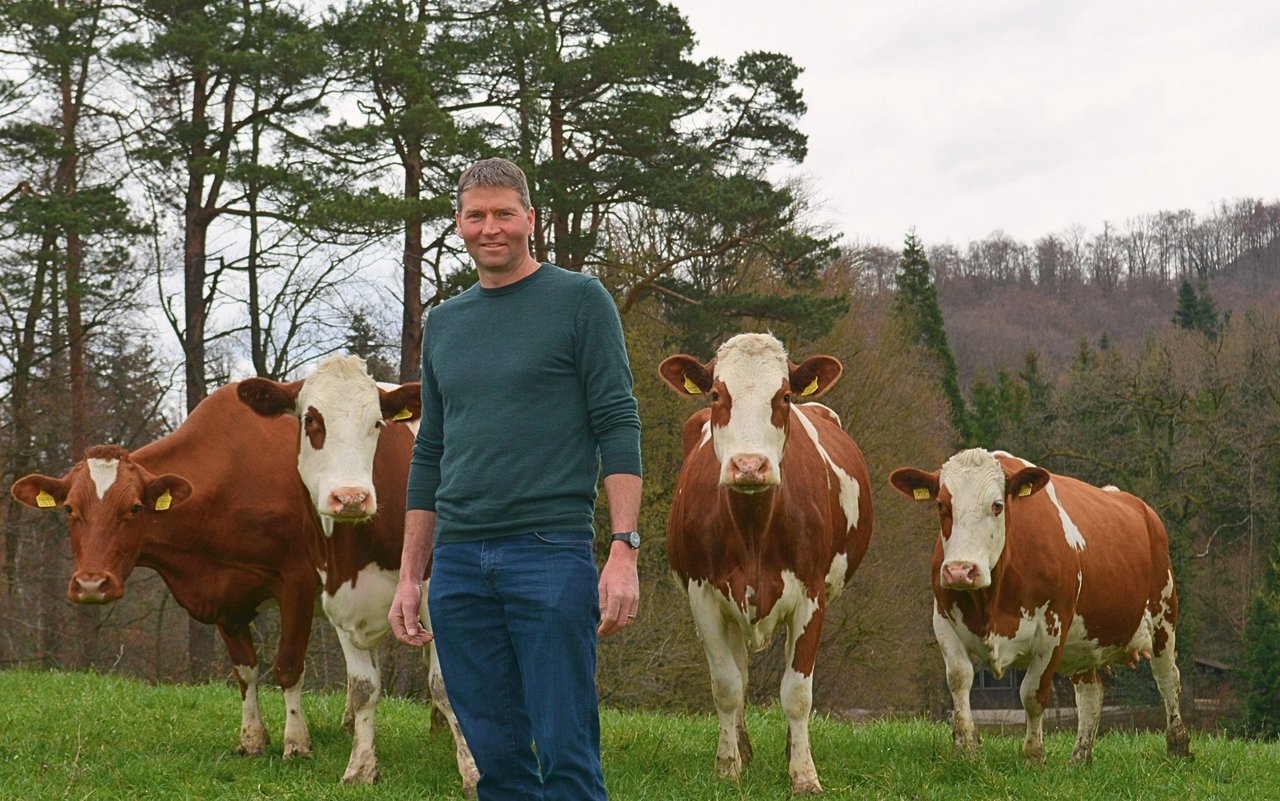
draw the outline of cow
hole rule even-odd
[[[272,674],[283,691],[286,709],[283,752],[286,758],[311,754],[311,741],[301,705],[305,655],[316,605],[321,538],[294,470],[296,423],[264,420],[243,407],[233,385],[219,389],[201,401],[177,430],[132,452],[116,445],[94,445],[62,478],[32,473],[14,482],[11,491],[16,500],[37,510],[66,512],[75,564],[66,595],[76,603],[105,604],[123,597],[126,581],[138,566],[158,572],[179,605],[198,621],[214,624],[226,645],[243,700],[238,750],[247,755],[262,755],[269,740],[258,703],[259,666],[250,626],[263,605],[273,602],[279,607],[280,635]]]
[[[324,545],[325,554],[321,603],[326,616],[335,629],[345,657],[348,676],[348,704],[343,721],[353,728],[353,750],[346,776],[377,777],[377,764],[374,746],[375,711],[381,688],[377,646],[389,631],[388,613],[399,577],[408,466],[421,407],[420,384],[379,385],[369,376],[364,360],[352,355],[327,358],[306,379],[285,384],[260,377],[243,380],[236,391],[240,400],[257,414],[270,418],[286,414],[301,421],[295,441],[298,474],[324,530],[330,534]],[[433,701],[442,712],[452,731],[465,796],[473,797],[479,774],[447,698],[433,642],[427,648],[429,685]],[[421,618],[429,628],[426,585],[428,576],[423,578]]]
[[[968,701],[977,660],[999,676],[1012,667],[1026,671],[1019,690],[1028,721],[1022,754],[1029,763],[1044,763],[1042,720],[1055,672],[1071,677],[1079,719],[1071,763],[1090,763],[1102,705],[1103,689],[1099,671],[1117,664],[1133,665],[1147,657],[1166,710],[1168,753],[1190,757],[1189,735],[1180,713],[1180,677],[1174,652],[1178,604],[1166,531],[1156,512],[1141,499],[1112,487],[1100,488],[1046,470],[1007,453],[976,448],[955,453],[937,472],[902,467],[890,473],[890,484],[910,499],[937,504],[941,523],[932,566],[934,632],[941,649],[954,708],[952,721],[954,750],[965,756],[977,756],[980,744]]]
[[[786,627],[786,663],[779,696],[788,720],[789,775],[793,794],[815,794],[823,792],[812,757],[808,732],[814,669],[825,610],[847,584],[868,548],[873,523],[868,473],[861,452],[830,408],[811,402],[829,390],[842,374],[842,364],[830,355],[813,356],[797,366],[789,360],[781,343],[769,334],[739,334],[723,344],[709,364],[684,354],[670,356],[658,366],[662,379],[680,395],[708,398],[710,404],[688,417],[683,429],[683,462],[676,484],[666,537],[668,563],[677,582],[686,591],[697,630],[707,656],[719,726],[716,766],[721,777],[737,780],[752,754],[744,717],[748,649],[763,649],[781,625]]]

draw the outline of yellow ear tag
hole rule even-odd
[[[36,503],[39,508],[52,508],[57,506],[56,499],[46,491],[42,490],[36,495]]]
[[[1033,488],[1033,484],[1023,484],[1019,489],[1018,493],[1018,497],[1026,497],[1032,494]]]
[[[917,500],[929,500],[932,496],[931,492],[928,488],[922,487],[917,487],[913,489],[913,497]]]
[[[156,499],[154,509],[157,511],[164,511],[170,508],[172,501],[172,497],[169,490],[165,490],[163,494]]]
[[[394,421],[409,419],[413,417],[413,413],[406,407],[395,414],[391,419]]]
[[[687,392],[692,395],[700,395],[703,391],[693,380],[686,375],[684,379],[684,386]]]
[[[800,393],[803,397],[811,394],[817,390],[819,385],[818,378],[815,376],[808,386]]]

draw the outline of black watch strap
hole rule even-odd
[[[640,546],[640,534],[636,531],[628,531],[624,532],[617,532],[612,535],[612,540],[625,542],[633,549],[638,549]]]

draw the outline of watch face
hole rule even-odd
[[[628,532],[621,532],[614,534],[613,539],[627,542],[631,548],[636,549],[640,548],[640,536],[638,532],[634,531]]]

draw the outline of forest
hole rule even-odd
[[[802,163],[807,151],[798,65],[784,53],[746,52],[731,60],[693,57],[695,33],[675,7],[653,0],[350,0],[322,10],[275,0],[10,0],[0,7],[0,459],[5,485],[32,471],[61,476],[94,443],[136,448],[169,432],[216,386],[253,375],[292,380],[330,353],[357,353],[380,380],[417,380],[423,316],[475,280],[452,228],[453,189],[460,170],[476,158],[503,154],[527,170],[537,213],[535,256],[598,277],[618,300],[644,422],[643,616],[601,647],[601,697],[610,706],[691,709],[710,705],[704,662],[683,597],[668,577],[662,543],[684,418],[694,410],[660,383],[655,366],[677,351],[710,359],[717,344],[738,331],[772,330],[796,359],[827,352],[844,362],[844,378],[827,398],[867,456],[877,521],[868,558],[828,617],[814,687],[819,709],[942,713],[946,689],[929,623],[929,563],[937,524],[886,486],[889,471],[907,464],[934,470],[959,447],[1003,448],[1048,468],[1143,496],[1169,528],[1183,609],[1179,640],[1184,679],[1205,717],[1268,735],[1280,728],[1280,593],[1275,532],[1280,513],[1280,200],[1205,198],[1205,210],[1167,210],[1017,241],[998,231],[970,242],[868,243],[817,218],[808,186],[770,179],[776,166]],[[154,574],[138,572],[120,603],[77,607],[65,600],[72,555],[65,521],[8,503],[0,509],[0,666],[117,671],[159,682],[225,679],[227,661],[209,627],[190,621]],[[318,620],[309,654],[308,685],[339,686],[345,678],[335,638]],[[424,695],[422,666],[408,649],[387,646],[385,687]],[[753,658],[752,700],[775,698],[782,653],[777,643]],[[1115,675],[1116,693],[1142,699],[1154,692],[1149,675]],[[258,625],[264,650],[272,643],[270,612]]]

